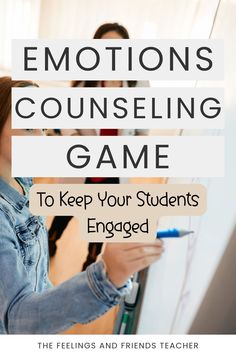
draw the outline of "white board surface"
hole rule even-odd
[[[236,1],[221,0],[218,9],[213,28],[210,34],[211,38],[223,38],[225,42],[225,83],[205,82],[204,86],[210,86],[225,85],[225,112],[226,126],[224,131],[226,148],[225,155],[225,177],[208,179],[171,179],[168,183],[201,183],[207,186],[208,194],[208,210],[202,217],[184,217],[162,218],[159,228],[172,227],[194,229],[194,235],[182,239],[165,241],[165,253],[161,260],[150,267],[138,327],[138,334],[150,334],[187,333],[192,323],[224,252],[236,223],[236,134],[236,101],[235,97],[236,85],[236,68],[235,64],[236,50]],[[203,134],[222,134],[218,131],[208,131]],[[192,134],[188,130],[182,134]],[[199,81],[196,86],[203,86]]]

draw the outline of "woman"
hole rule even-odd
[[[149,265],[160,257],[162,250],[162,243],[159,241],[147,244],[108,244],[105,249],[101,260],[89,266],[86,271],[77,275],[58,286],[52,287],[48,279],[48,249],[47,234],[43,218],[31,214],[28,207],[28,193],[32,182],[32,178],[11,178],[11,135],[42,135],[41,130],[11,130],[11,88],[22,86],[32,86],[31,82],[13,81],[8,77],[2,77],[0,81],[0,267],[1,271],[0,282],[0,334],[14,334],[18,333],[27,334],[37,334],[59,333],[75,323],[86,323],[96,318],[118,303],[122,296],[128,292],[130,287],[129,276],[135,272]],[[32,156],[24,156],[30,162]]]
[[[129,33],[125,27],[117,23],[105,23],[98,28],[95,33],[93,39],[129,39]],[[148,87],[150,82],[146,81],[72,81],[71,87],[132,87]],[[100,135],[147,135],[148,131],[147,129],[123,129],[119,131],[116,129],[100,129]],[[92,128],[89,133],[94,135],[94,131]],[[99,179],[96,180],[99,182]]]
[[[118,23],[107,23],[100,26],[96,31],[93,38],[96,39],[129,39],[129,34],[126,28]],[[56,243],[61,237],[65,229],[72,218],[71,216],[56,216],[53,221],[49,231],[49,235],[50,257],[54,256],[56,252]],[[137,87],[144,87],[150,84],[146,81],[72,81],[72,87]],[[148,135],[148,129],[100,129],[99,135],[104,136],[131,135]],[[87,266],[96,261],[97,256],[101,251],[103,243],[90,243],[88,247],[88,255],[82,269],[85,270]],[[87,177],[85,183],[88,184],[98,184],[102,183],[109,184],[119,184],[119,177]],[[95,129],[85,129],[78,130],[78,135],[96,135]],[[61,135],[64,135],[63,131]]]

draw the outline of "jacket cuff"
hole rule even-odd
[[[98,299],[108,306],[113,306],[119,303],[122,297],[126,295],[131,291],[132,287],[132,283],[130,279],[120,288],[116,288],[114,284],[107,277],[103,261],[101,260],[95,263],[94,263],[87,268],[86,271],[88,277],[89,285],[91,289]]]

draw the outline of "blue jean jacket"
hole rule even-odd
[[[0,334],[52,334],[61,332],[76,323],[86,323],[95,319],[103,314],[120,301],[121,297],[127,294],[132,286],[130,280],[121,288],[117,289],[106,276],[102,260],[89,266],[86,271],[77,275],[58,286],[52,287],[48,278],[48,238],[43,218],[31,214],[28,207],[28,192],[33,180],[29,178],[18,178],[17,180],[24,190],[25,196],[19,193],[0,178]]]

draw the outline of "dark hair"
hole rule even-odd
[[[126,28],[123,26],[117,23],[107,23],[102,25],[101,25],[96,31],[93,38],[96,39],[100,39],[107,33],[113,31],[120,35],[123,39],[129,39],[129,34]]]
[[[129,39],[129,34],[126,28],[123,26],[117,23],[106,23],[102,25],[96,30],[96,31],[93,37],[95,39],[101,39],[105,34],[109,32],[114,31],[118,34],[124,39]],[[84,87],[96,87],[98,83],[98,81],[85,81],[84,83]],[[137,81],[129,81],[127,82],[129,87],[135,87],[137,83]],[[72,87],[76,87],[83,81],[79,81],[75,80],[76,81],[72,81],[71,86]]]
[[[14,86],[15,87],[39,86],[30,81],[21,81],[23,80],[15,81],[11,80],[11,77],[6,76],[0,78],[0,134],[4,126],[11,111],[11,90]]]

